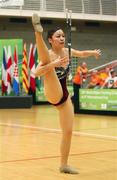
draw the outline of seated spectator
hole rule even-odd
[[[100,81],[100,86],[102,87],[105,82],[106,79],[110,77],[111,77],[111,75],[110,70],[111,72],[110,67],[109,69],[108,67],[104,69],[99,75],[101,80]]]
[[[100,83],[101,79],[97,70],[93,70],[95,71],[92,71],[90,78],[89,85],[88,83],[87,88],[100,88]]]
[[[111,73],[111,77],[108,77],[105,81],[105,82],[102,87],[103,88],[117,88],[117,77],[116,73],[114,69],[112,69],[110,73]]]

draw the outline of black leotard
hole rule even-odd
[[[62,104],[67,100],[69,93],[67,89],[67,86],[66,81],[69,71],[69,64],[68,67],[65,69],[62,67],[55,68],[57,76],[58,76],[60,83],[62,87],[63,93],[63,97],[62,98],[58,103],[54,104],[53,105],[57,106]]]

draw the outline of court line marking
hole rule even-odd
[[[4,161],[0,161],[0,164],[7,163],[9,163],[22,162],[29,161],[44,160],[45,158],[45,160],[49,159],[60,158],[60,155],[56,155],[52,156],[45,156],[32,158],[22,159],[8,160]],[[75,154],[71,154],[68,156],[80,156],[84,155],[97,154],[101,153],[116,152],[117,150],[117,149],[112,149],[108,150],[96,151],[88,152],[84,152]]]
[[[6,126],[10,127],[23,128],[29,129],[42,131],[54,133],[61,133],[61,130],[59,129],[46,128],[34,126],[28,125],[21,125],[17,124],[5,123],[0,123],[0,126]],[[73,131],[73,135],[79,136],[77,135],[86,136],[93,137],[106,139],[117,140],[117,136],[102,135],[93,133],[89,133],[83,132]]]

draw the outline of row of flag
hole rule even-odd
[[[14,95],[20,95],[23,91],[25,94],[34,93],[36,89],[36,81],[33,73],[31,72],[34,72],[37,60],[37,50],[35,45],[31,44],[30,43],[29,55],[27,55],[27,51],[26,44],[25,42],[23,49],[22,61],[20,62],[19,63],[18,56],[18,51],[17,46],[15,46],[13,55],[12,56],[11,50],[11,46],[8,46],[7,49],[4,45],[3,50],[3,55],[2,70],[1,75],[2,73],[2,79],[1,86],[2,96],[7,95],[11,95],[9,94],[14,93]],[[19,69],[19,65],[21,65],[21,69],[20,71]],[[20,76],[20,72],[21,70],[21,77]],[[21,79],[21,83],[20,80],[20,78]]]

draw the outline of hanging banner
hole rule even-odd
[[[0,0],[0,7],[14,6],[23,6],[24,4],[24,0]]]
[[[91,110],[95,110],[112,111],[117,111],[117,89],[80,89],[80,94],[79,99],[80,105],[80,109]]]

